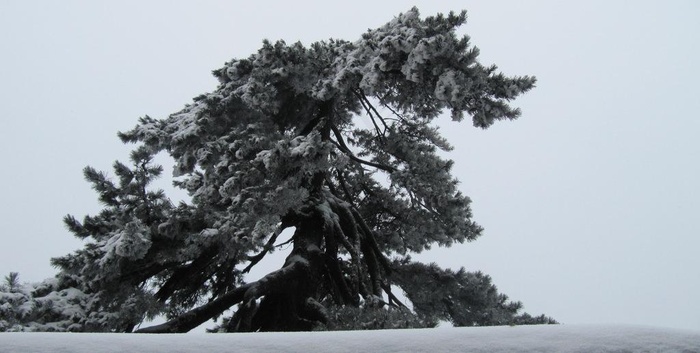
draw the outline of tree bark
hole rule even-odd
[[[255,298],[263,297],[257,309],[251,313],[251,327],[239,326],[246,331],[304,331],[312,329],[314,325],[319,324],[319,313],[311,303],[316,301],[318,294],[318,289],[323,283],[324,254],[320,250],[323,244],[325,230],[323,217],[318,209],[314,209],[308,216],[301,217],[297,222],[294,237],[294,246],[285,263],[285,268],[300,265],[298,270],[287,276],[281,277],[277,280],[266,281],[260,286],[256,286],[256,294],[246,293],[245,305]],[[248,319],[241,316],[241,320]]]

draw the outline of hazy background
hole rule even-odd
[[[0,1],[0,276],[18,270],[23,281],[38,281],[55,274],[48,258],[63,255],[81,246],[62,225],[61,219],[67,212],[79,217],[100,211],[95,194],[81,176],[86,164],[108,172],[114,159],[126,160],[130,147],[121,145],[115,132],[130,129],[143,114],[161,118],[182,108],[192,97],[213,90],[217,84],[209,72],[234,57],[246,57],[258,49],[263,38],[310,43],[331,37],[354,40],[369,28],[376,28],[416,4],[423,16],[467,8],[470,20],[462,29],[482,51],[481,63],[498,65],[505,74],[538,76],[538,87],[513,103],[524,111],[517,122],[501,122],[486,131],[473,128],[468,121],[458,124],[442,118],[442,131],[454,145],[455,173],[465,194],[473,198],[474,217],[487,231],[475,242],[418,256],[448,267],[480,270],[492,276],[501,291],[522,302],[531,314],[545,313],[564,323],[630,323],[700,330],[700,225],[700,165],[700,97],[700,3],[693,1],[589,1],[576,3],[557,1],[246,1]]]

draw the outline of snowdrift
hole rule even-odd
[[[700,331],[689,331],[631,326],[609,326],[554,325],[544,326],[489,327],[400,330],[286,333],[189,334],[159,335],[129,334],[33,333],[0,333],[0,351],[7,353],[51,352],[55,353],[138,352],[172,353],[203,352],[254,352],[258,353],[275,352],[331,352],[335,353],[352,352],[536,352],[700,352]]]

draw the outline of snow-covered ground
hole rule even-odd
[[[0,352],[11,353],[51,352],[55,353],[138,352],[174,353],[179,352],[254,352],[258,353],[275,352],[331,352],[335,353],[350,352],[569,352],[700,352],[700,331],[689,331],[631,326],[569,325],[543,326],[491,327],[367,331],[230,334],[143,335],[139,334],[85,334],[63,333],[0,333]]]

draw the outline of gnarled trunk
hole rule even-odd
[[[400,305],[392,297],[387,279],[390,268],[388,262],[379,249],[372,233],[353,206],[324,191],[321,196],[312,199],[305,212],[295,214],[287,218],[285,222],[296,227],[293,237],[293,248],[283,267],[254,282],[246,284],[228,292],[212,301],[163,324],[135,331],[142,333],[163,333],[186,332],[238,304],[238,309],[224,329],[230,332],[273,331],[298,331],[309,330],[317,325],[330,323],[321,302],[331,302],[336,305],[360,305],[360,297],[369,298],[373,301],[380,300],[383,292],[389,295],[390,303]],[[341,248],[350,255],[350,260],[343,260],[338,256]]]
[[[276,278],[263,277],[252,289],[247,292],[244,301],[239,305],[239,309],[226,327],[227,331],[296,331],[309,330],[319,323],[327,321],[318,304],[319,294],[319,287],[322,286],[324,262],[321,250],[323,246],[324,232],[324,224],[322,216],[313,210],[309,215],[300,216],[293,237],[293,248],[282,269],[295,268]]]

